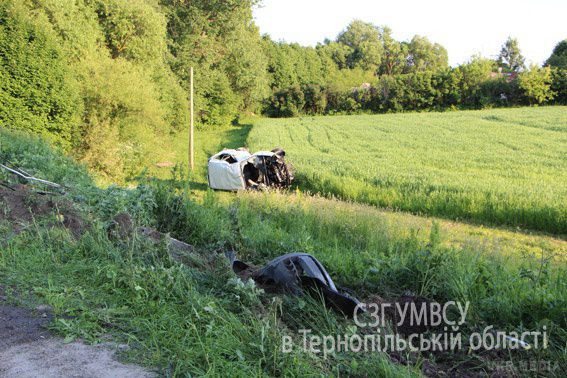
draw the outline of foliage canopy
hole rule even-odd
[[[566,102],[565,41],[559,43],[547,63],[553,70],[533,68],[516,77],[507,73],[521,71],[523,60],[516,40],[511,38],[504,45],[498,62],[477,57],[459,67],[449,68],[446,48],[418,35],[407,41],[395,41],[390,28],[354,19],[336,38],[313,47],[274,41],[267,36],[261,36],[253,21],[252,10],[258,1],[153,0],[7,0],[0,4],[0,124],[4,127],[24,130],[41,135],[72,154],[108,180],[122,181],[137,175],[141,168],[168,157],[167,144],[188,126],[189,68],[195,68],[195,113],[197,128],[212,128],[238,122],[240,114],[262,112],[268,116],[287,117],[302,114],[323,114],[468,108]],[[504,67],[504,73],[496,73],[497,63]]]

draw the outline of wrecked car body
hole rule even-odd
[[[251,278],[261,287],[269,291],[297,295],[301,295],[314,290],[321,292],[326,304],[330,307],[350,317],[356,312],[363,311],[357,306],[360,302],[349,294],[343,289],[337,287],[324,267],[316,258],[306,253],[291,253],[280,256],[267,263],[263,268],[255,268],[237,259],[233,253],[226,253],[230,260],[233,271],[243,279]]]
[[[211,157],[208,162],[208,178],[209,186],[214,189],[234,191],[246,189],[261,189],[270,187],[281,188],[286,188],[290,186],[293,180],[293,174],[291,169],[285,161],[285,151],[279,147],[271,151],[261,151],[251,155],[247,149],[225,149]]]

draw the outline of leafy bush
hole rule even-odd
[[[77,158],[86,163],[102,180],[121,182],[136,175],[140,170],[165,155],[165,145],[174,133],[185,128],[188,123],[188,109],[186,92],[182,89],[167,63],[166,19],[154,2],[142,0],[135,1],[107,0],[42,0],[16,5],[14,0],[3,3],[2,46],[7,51],[1,55],[12,58],[0,67],[1,86],[2,108],[0,119],[5,118],[8,127],[26,128],[46,136],[50,140],[62,145]],[[26,106],[32,110],[24,112]],[[34,14],[33,19],[26,15]]]
[[[265,112],[270,115],[276,117],[293,117],[299,115],[303,110],[305,103],[305,96],[303,90],[298,86],[294,86],[277,92],[271,96],[267,103]]]
[[[540,68],[536,66],[532,66],[529,71],[520,72],[518,83],[519,87],[530,104],[541,104],[553,98],[555,93],[551,91],[551,84],[552,76],[550,67],[546,67]]]
[[[74,79],[68,74],[64,56],[58,42],[45,26],[30,19],[24,7],[9,1],[0,3],[0,126],[12,129],[25,130],[44,137],[50,141],[68,150],[77,142],[79,121],[78,116],[82,110]]]
[[[516,81],[510,81],[504,78],[498,78],[496,79],[488,80],[480,84],[478,89],[474,107],[483,108],[508,106],[517,104],[521,101],[522,97]]]
[[[303,88],[305,104],[303,108],[307,114],[321,114],[325,112],[327,105],[327,99],[325,91],[321,86],[317,85],[308,85]]]
[[[551,72],[552,77],[551,90],[555,94],[554,101],[556,104],[560,104],[567,105],[567,69],[562,69],[554,68]]]

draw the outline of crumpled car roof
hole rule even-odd
[[[236,161],[239,162],[246,160],[252,156],[249,152],[244,150],[228,149],[223,149],[223,150],[216,154],[211,157],[210,159],[218,160],[219,157],[225,155],[229,155],[233,156]]]

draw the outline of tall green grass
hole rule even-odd
[[[561,234],[567,234],[567,164],[565,152],[567,147],[567,107],[545,107],[438,113],[399,114],[394,115],[317,117],[286,119],[267,119],[258,121],[251,131],[248,141],[253,149],[276,145],[285,147],[289,161],[295,165],[300,187],[317,193],[394,209],[492,225],[506,225]]]
[[[460,249],[443,246],[440,231],[435,227],[423,236],[420,228],[399,229],[387,220],[372,215],[351,217],[353,209],[326,200],[270,194],[247,194],[228,204],[209,191],[201,204],[174,193],[170,183],[154,182],[128,193],[112,202],[104,191],[94,210],[95,215],[128,210],[138,223],[155,226],[195,245],[198,249],[190,256],[191,266],[182,266],[171,260],[164,245],[154,245],[137,237],[125,243],[107,238],[105,215],[98,215],[87,234],[76,242],[66,231],[50,228],[39,220],[37,226],[8,241],[0,256],[0,277],[4,285],[16,285],[21,293],[30,291],[35,299],[53,306],[57,317],[53,327],[69,339],[80,338],[96,343],[111,334],[115,342],[129,344],[132,348],[129,355],[134,361],[158,368],[163,374],[228,376],[257,375],[280,376],[329,375],[369,376],[374,374],[394,376],[413,375],[415,371],[391,364],[385,354],[340,353],[327,359],[297,351],[291,354],[281,353],[281,336],[290,335],[301,342],[297,329],[308,328],[315,333],[339,335],[354,331],[351,322],[327,310],[321,303],[264,294],[253,285],[240,283],[231,272],[221,251],[234,249],[242,259],[260,265],[281,253],[307,250],[323,262],[338,285],[352,288],[363,301],[373,294],[392,299],[404,294],[420,295],[438,301],[455,300],[472,302],[466,324],[460,329],[465,333],[482,330],[488,324],[499,330],[539,330],[546,324],[552,348],[532,354],[523,352],[505,358],[517,359],[542,358],[560,362],[567,336],[564,309],[567,296],[565,264],[554,264],[552,250],[541,256],[508,256],[480,244]],[[485,357],[460,354],[442,362],[454,368],[464,361],[482,371],[491,372]],[[433,363],[441,356],[422,356]],[[327,207],[321,208],[321,201],[327,201]]]
[[[312,252],[327,268],[337,284],[354,290],[363,301],[374,294],[390,300],[405,294],[420,295],[436,301],[457,300],[472,303],[463,332],[479,331],[489,324],[502,331],[539,330],[546,325],[551,342],[548,350],[524,351],[497,358],[509,360],[544,359],[565,365],[567,278],[565,242],[535,235],[532,242],[540,247],[514,254],[497,244],[486,243],[486,236],[470,234],[466,243],[445,243],[444,223],[425,227],[413,217],[390,214],[366,206],[296,194],[266,193],[242,193],[232,198],[208,190],[199,201],[190,194],[191,184],[176,171],[171,180],[148,179],[135,189],[86,189],[76,198],[91,228],[77,241],[67,231],[53,226],[54,213],[14,237],[6,225],[0,226],[0,284],[17,289],[13,301],[39,301],[53,306],[56,317],[53,328],[69,339],[80,337],[94,343],[111,337],[130,346],[129,359],[158,369],[163,375],[258,376],[416,376],[425,359],[445,370],[466,364],[480,373],[491,374],[490,355],[461,353],[447,357],[435,355],[414,356],[409,367],[393,363],[385,353],[338,353],[327,358],[295,350],[290,354],[281,353],[281,336],[290,335],[301,343],[297,328],[309,328],[316,334],[342,335],[365,330],[354,327],[351,321],[329,311],[316,300],[269,295],[236,279],[222,253],[233,249],[242,260],[260,265],[281,254],[294,251]],[[155,245],[137,236],[127,241],[109,238],[108,227],[114,214],[125,211],[131,214],[136,225],[152,226],[194,245],[196,249],[188,258],[188,267],[172,261],[163,244]],[[27,168],[45,177],[79,177],[80,168],[41,147],[37,151],[48,153],[41,163],[33,151],[34,142],[17,137],[3,150],[6,157],[16,145],[32,162]]]
[[[363,299],[376,295],[386,298],[395,298],[404,294],[420,295],[441,302],[452,300],[470,302],[471,306],[464,331],[471,332],[492,324],[498,330],[540,329],[545,324],[553,341],[553,349],[543,352],[548,358],[557,359],[564,351],[567,322],[564,312],[567,295],[567,269],[561,258],[566,252],[564,243],[536,254],[525,253],[513,255],[503,252],[501,247],[484,244],[482,238],[471,237],[470,243],[460,247],[448,246],[443,243],[443,230],[437,225],[425,229],[410,223],[392,222],[387,215],[361,211],[359,206],[299,195],[294,196],[275,193],[242,193],[234,202],[220,201],[214,192],[207,192],[202,205],[171,193],[171,184],[157,183],[155,202],[157,226],[180,238],[185,238],[201,246],[213,246],[218,250],[235,250],[243,260],[260,265],[281,254],[296,251],[305,251],[313,254],[325,265],[336,282],[352,289]]]
[[[10,166],[20,167],[32,175],[70,187],[77,189],[93,187],[93,181],[84,167],[78,164],[72,159],[53,149],[43,140],[38,137],[28,136],[22,132],[10,131],[0,127],[0,163]],[[8,173],[4,170],[0,170],[0,179],[8,177]]]
[[[55,316],[51,328],[69,340],[80,338],[91,343],[106,342],[129,345],[129,351],[122,357],[156,370],[164,376],[354,376],[377,374],[385,376],[418,376],[416,368],[392,364],[386,354],[365,355],[352,353],[342,353],[327,359],[295,349],[290,353],[282,353],[282,336],[298,337],[283,321],[284,313],[309,313],[304,319],[295,319],[293,325],[321,332],[330,330],[342,334],[346,332],[351,322],[330,312],[320,302],[268,296],[252,283],[242,283],[232,272],[223,252],[235,238],[227,215],[230,210],[209,194],[203,205],[184,198],[187,182],[152,180],[134,190],[122,189],[114,186],[104,189],[95,188],[83,168],[54,152],[41,142],[3,131],[1,158],[9,158],[39,176],[65,183],[75,189],[65,200],[74,202],[77,211],[89,225],[85,234],[77,240],[66,230],[57,226],[61,215],[56,213],[39,216],[19,234],[14,234],[10,223],[0,218],[0,283],[12,303],[32,306],[40,302],[52,306]],[[164,244],[155,244],[137,236],[122,241],[108,236],[114,214],[125,211],[132,215],[135,225],[146,225],[177,233],[172,227],[192,219],[199,219],[183,231],[182,239],[197,245],[196,252],[188,255],[189,265],[182,265],[172,260]],[[7,208],[0,198],[0,211]]]

